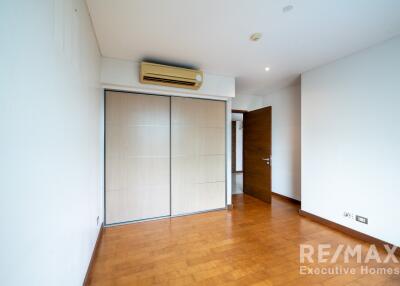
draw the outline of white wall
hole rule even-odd
[[[99,86],[99,54],[85,3],[79,0],[37,1],[11,1],[1,1],[0,8],[1,59],[0,70],[0,187],[1,191],[0,214],[2,223],[0,239],[0,274],[3,285],[81,285],[93,250],[100,226],[95,222],[98,215],[102,223],[102,199],[99,183],[100,150],[99,145],[99,116],[101,92]]]
[[[263,100],[262,96],[250,95],[240,94],[236,94],[235,98],[232,99],[232,109],[244,110],[251,111],[249,110],[254,110],[262,107],[263,105]]]
[[[263,98],[263,106],[272,106],[272,191],[285,196],[299,200],[301,199],[301,182],[300,157],[301,147],[300,143],[301,115],[301,94],[300,85],[294,85],[276,91],[266,95]]]
[[[316,215],[396,245],[400,245],[400,229],[397,224],[400,219],[399,205],[400,193],[399,166],[400,154],[400,36],[381,44],[306,73],[302,75],[302,209]],[[365,225],[343,217],[345,210],[369,218],[369,224]]]

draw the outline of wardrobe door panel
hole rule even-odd
[[[106,147],[106,189],[105,194],[106,216],[106,224],[119,223],[170,215],[170,97],[107,91],[106,96]]]
[[[171,209],[172,215],[177,215],[221,208],[225,208],[225,179],[225,102],[219,101],[197,99],[189,98],[173,97],[171,100]]]

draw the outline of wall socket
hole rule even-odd
[[[368,224],[368,219],[364,217],[357,215],[356,216],[356,221],[366,224]]]

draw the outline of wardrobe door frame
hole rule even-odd
[[[103,171],[103,217],[103,223],[105,227],[109,227],[147,221],[157,220],[162,219],[174,217],[185,216],[200,213],[204,213],[212,211],[227,209],[227,188],[228,184],[227,167],[227,143],[228,145],[227,136],[227,101],[225,100],[202,98],[194,96],[184,96],[169,94],[163,94],[140,92],[142,91],[112,89],[105,88],[103,94],[103,135],[104,143],[103,154],[104,158]],[[107,92],[117,92],[134,94],[154,96],[162,96],[170,98],[170,114],[169,147],[170,159],[169,163],[170,167],[170,180],[169,184],[170,186],[169,190],[170,194],[170,216],[165,216],[152,218],[148,218],[116,223],[107,224],[106,221],[106,152],[106,96]],[[171,155],[172,146],[171,133],[172,129],[171,122],[171,118],[172,116],[171,111],[172,97],[179,97],[222,102],[224,103],[225,123],[224,127],[225,143],[225,171],[224,169],[225,177],[225,206],[222,208],[213,209],[175,215],[172,215],[172,191],[171,180],[172,176]]]

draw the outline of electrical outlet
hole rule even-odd
[[[99,216],[97,216],[97,227],[99,224]]]
[[[368,224],[368,219],[364,217],[357,215],[356,216],[356,221],[366,224]]]

